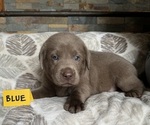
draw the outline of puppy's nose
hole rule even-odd
[[[72,78],[74,74],[74,71],[70,68],[68,67],[62,70],[62,74],[63,78],[67,79],[68,80]]]

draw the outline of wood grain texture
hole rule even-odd
[[[4,0],[0,0],[0,11],[4,11]]]

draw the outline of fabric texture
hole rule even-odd
[[[66,97],[58,98],[60,97],[38,99],[34,100],[30,106],[11,107],[7,108],[2,106],[2,96],[0,98],[1,105],[0,106],[0,123],[3,125],[54,125],[64,124],[67,125],[99,125],[97,124],[108,125],[148,125],[150,122],[150,92],[145,92],[141,100],[138,99],[125,97],[123,93],[113,92],[105,92],[92,96],[88,99],[86,103],[86,107],[85,111],[75,114],[71,114],[63,109],[63,105],[65,101]],[[50,36],[57,32],[45,32],[43,33],[21,34],[14,33],[12,34],[4,33],[0,33],[0,95],[1,95],[3,90],[11,89],[15,89],[28,88],[32,89],[36,88],[40,86],[41,82],[40,78],[41,74],[38,57],[39,52],[42,45]],[[90,50],[101,51],[105,51],[115,53],[123,57],[131,62],[137,68],[139,75],[144,69],[145,60],[150,47],[150,34],[119,33],[99,32],[84,32],[82,33],[74,33],[78,36],[84,41],[86,45]]]

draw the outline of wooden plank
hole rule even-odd
[[[4,17],[19,16],[46,16],[51,17],[49,16],[61,17],[76,16],[89,16],[104,17],[150,17],[150,12],[107,12],[91,11],[2,11],[4,12],[0,12],[0,17]]]
[[[4,11],[4,0],[0,0],[0,11]]]

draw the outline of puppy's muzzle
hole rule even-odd
[[[61,74],[63,79],[69,81],[72,79],[74,79],[75,75],[75,71],[72,69],[68,67],[66,68],[65,68],[61,70]]]

